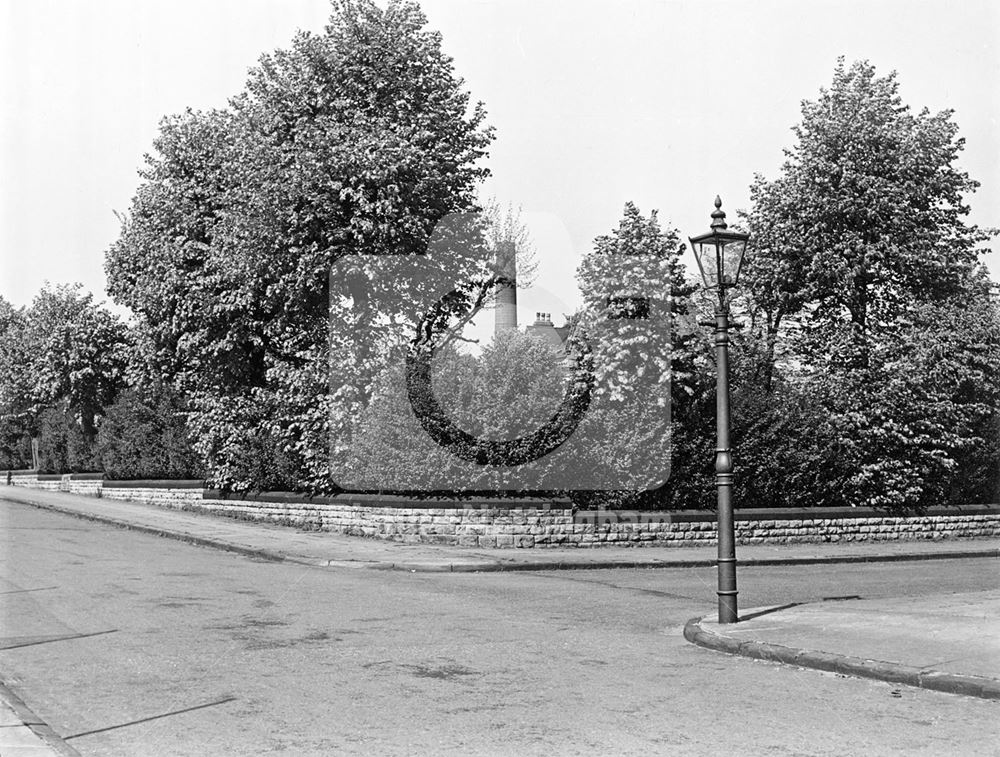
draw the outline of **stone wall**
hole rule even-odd
[[[204,497],[205,489],[201,481],[107,481],[103,482],[99,496],[108,499],[138,501],[177,509],[181,509],[192,503],[200,503]]]
[[[100,497],[102,493],[102,482],[98,480],[75,480],[71,479],[64,483],[62,490],[70,493],[91,496]]]
[[[287,492],[237,496],[206,489],[200,481],[101,481],[97,474],[46,476],[22,471],[1,477],[15,485],[68,491],[111,499],[140,501],[161,506],[322,531],[405,542],[418,542],[492,548],[541,548],[559,546],[586,548],[605,546],[705,546],[716,542],[715,513],[694,510],[670,513],[623,511],[576,511],[568,500],[508,499],[434,500],[368,495],[309,498]],[[867,508],[744,510],[736,511],[736,535],[738,544],[772,544],[798,542],[840,542],[939,539],[1000,536],[1000,505],[974,505],[957,508],[932,508],[918,516],[889,516]]]
[[[34,488],[51,491],[58,491],[62,490],[62,475],[56,474],[38,474],[34,483],[30,485]]]
[[[0,479],[11,485],[54,491],[60,491],[95,496],[100,496],[103,483],[103,475],[99,473],[53,474],[40,474],[35,471],[0,471]]]
[[[23,486],[34,488],[38,480],[38,474],[34,471],[6,471],[2,478],[7,481],[8,485]]]
[[[398,541],[446,544],[473,547],[530,547],[554,544],[557,534],[572,527],[573,509],[569,502],[483,500],[470,502],[440,502],[416,504],[408,500],[387,501],[372,497],[346,497],[341,500],[329,498],[307,503],[221,499],[208,499],[188,507],[247,520],[260,520],[303,528]]]
[[[890,516],[868,508],[790,509],[755,509],[737,510],[735,516],[735,533],[738,544],[820,543],[827,542],[888,541],[1000,536],[1000,506],[975,505],[962,507],[936,507],[919,516]],[[624,511],[577,512],[571,538],[582,546],[650,544],[707,545],[716,543],[717,529],[714,512],[641,513]]]

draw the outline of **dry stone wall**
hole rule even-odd
[[[76,494],[91,496],[100,496],[102,489],[102,482],[99,480],[74,480],[70,479],[64,483],[64,487],[61,490]]]
[[[204,512],[246,520],[404,542],[421,542],[485,548],[517,548],[629,546],[702,546],[716,543],[716,526],[714,513],[697,511],[662,513],[623,511],[576,511],[568,500],[421,500],[369,495],[343,495],[338,497],[305,499],[301,495],[274,493],[239,498],[204,488],[201,482],[102,481],[97,473],[47,476],[26,472],[11,472],[1,478],[12,485],[65,491],[112,499],[138,501],[165,507]],[[1000,535],[1000,505],[980,505],[957,508],[933,508],[918,516],[889,516],[863,508],[776,510],[736,510],[736,537],[739,544],[774,544],[800,542],[847,542],[988,537]]]
[[[159,485],[159,482],[115,482],[105,481],[98,496],[108,499],[131,501],[137,501],[177,509],[182,509],[193,503],[201,503],[205,489],[201,486],[179,486]]]
[[[890,516],[865,508],[840,508],[825,510],[736,510],[735,533],[738,544],[820,543],[827,542],[888,541],[969,537],[988,537],[1000,535],[1000,506],[981,505],[958,508],[933,508],[919,516]],[[683,512],[675,513],[584,512],[576,514],[572,540],[579,539],[582,546],[598,543],[622,545],[653,543],[659,544],[704,545],[716,543],[717,528],[713,513]]]
[[[304,528],[399,541],[445,544],[472,547],[533,547],[548,543],[552,533],[572,526],[573,510],[570,504],[531,502],[518,504],[490,502],[463,503],[446,506],[415,506],[403,503],[381,505],[371,501],[348,498],[345,502],[294,503],[260,502],[223,499],[206,499],[191,508],[252,520],[261,520]]]

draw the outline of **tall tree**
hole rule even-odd
[[[381,325],[390,314],[371,312],[374,287],[395,288],[398,302],[408,302],[420,296],[390,272],[394,258],[423,252],[437,223],[448,214],[474,209],[476,184],[488,174],[479,163],[493,137],[481,105],[474,105],[416,3],[394,0],[383,10],[370,0],[337,1],[323,34],[299,33],[288,48],[263,57],[227,110],[188,113],[165,120],[120,237],[106,256],[110,293],[134,311],[151,337],[151,365],[194,399],[193,427],[218,483],[254,486],[254,464],[240,451],[252,443],[288,458],[288,485],[329,485],[328,443],[375,384],[377,355],[351,342],[355,324]]]
[[[131,350],[128,329],[117,317],[100,306],[79,285],[54,287],[46,284],[28,307],[16,309],[0,299],[0,446],[7,465],[26,465],[31,462],[30,438],[40,436],[47,469],[57,472],[93,468],[92,448],[105,407],[113,401],[125,383],[125,370]]]
[[[93,440],[103,408],[112,403],[124,384],[124,373],[129,351],[129,339],[126,327],[117,317],[94,302],[91,294],[85,292],[79,284],[70,286],[44,287],[36,297],[27,312],[27,327],[24,333],[32,358],[29,364],[33,383],[31,395],[36,411],[61,404],[68,410],[88,440]]]
[[[618,472],[623,489],[642,489],[667,480],[673,475],[671,418],[686,415],[696,390],[701,337],[693,327],[690,298],[694,288],[686,282],[677,231],[662,227],[655,210],[646,217],[629,201],[616,228],[594,240],[594,247],[584,258],[576,272],[583,303],[576,330],[593,349],[596,400],[590,413],[600,416],[603,433],[594,439],[602,465]],[[623,502],[636,495],[623,495]]]
[[[991,232],[967,223],[965,197],[979,185],[955,165],[964,144],[950,111],[913,113],[901,99],[895,73],[880,77],[867,61],[847,66],[840,60],[831,87],[802,106],[802,121],[794,130],[797,140],[776,180],[757,179],[751,190],[753,206],[747,217],[753,242],[746,277],[756,329],[764,341],[770,389],[778,351],[784,353],[783,372],[804,393],[821,402],[837,445],[838,470],[829,474],[844,502],[901,509],[940,501],[959,451],[977,440],[976,431],[990,401],[977,352],[994,350],[995,331],[972,332],[984,320],[966,305],[986,296],[978,258]]]
[[[30,394],[31,388],[30,374],[28,370],[30,353],[25,337],[26,329],[26,316],[24,308],[16,308],[0,296],[0,468],[28,468],[31,462],[31,445],[32,419]]]
[[[862,361],[869,331],[893,321],[907,301],[942,300],[965,288],[989,233],[965,222],[969,209],[963,197],[980,186],[955,164],[964,145],[950,110],[932,114],[926,108],[915,114],[901,100],[895,72],[880,78],[871,64],[864,61],[847,66],[839,60],[831,88],[821,90],[818,100],[802,102],[802,122],[793,128],[798,143],[789,150],[779,178],[770,182],[759,175],[751,189],[752,209],[747,217],[753,242],[746,276],[756,304],[766,316],[768,335],[777,334],[783,319],[807,307],[810,326],[836,329],[849,323]]]

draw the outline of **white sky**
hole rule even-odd
[[[489,163],[494,175],[484,193],[522,206],[539,250],[538,293],[520,297],[522,323],[537,310],[566,313],[577,304],[573,271],[594,237],[615,227],[627,199],[691,236],[706,230],[716,193],[732,218],[747,202],[754,172],[775,177],[803,101],[831,82],[837,55],[870,59],[882,73],[898,70],[903,99],[914,108],[952,109],[968,144],[961,164],[983,185],[971,199],[973,223],[1000,227],[1000,5],[992,0],[930,1],[660,0],[599,1],[511,0],[426,0],[421,4],[475,98],[484,101],[498,136]],[[247,70],[262,52],[286,46],[297,28],[320,31],[330,12],[327,0],[3,0],[0,24],[0,199],[0,294],[16,304],[27,304],[44,281],[79,281],[104,299],[103,254],[119,230],[113,211],[126,211],[139,179],[135,173],[163,115],[193,108],[220,107],[242,88]],[[1000,250],[988,259],[994,278],[1000,280]]]

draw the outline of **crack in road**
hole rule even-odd
[[[33,636],[25,637],[0,637],[0,650],[8,650],[40,645],[57,641],[82,639],[107,634],[116,633],[119,629],[111,629],[92,633]]]
[[[156,720],[223,704],[236,701],[236,697],[231,696],[219,700],[142,718],[119,724],[109,726],[62,737],[65,740],[74,739],[140,724]]]

